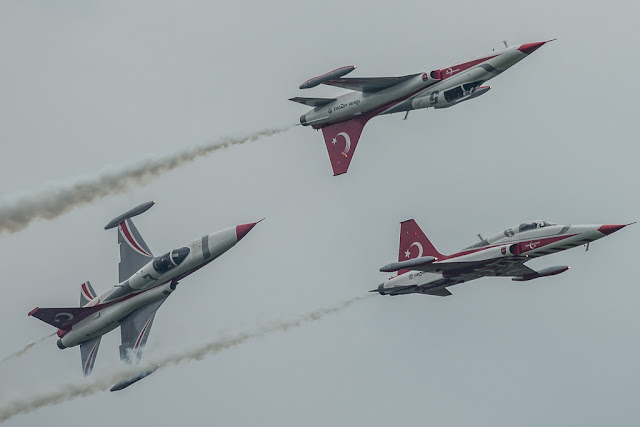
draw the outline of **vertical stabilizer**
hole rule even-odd
[[[414,220],[410,219],[401,223],[400,238],[398,261],[404,261],[425,256],[432,256],[438,258],[444,257],[436,249]],[[405,273],[410,270],[398,270],[398,275]]]

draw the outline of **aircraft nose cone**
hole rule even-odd
[[[546,43],[546,41],[544,42],[538,42],[523,44],[517,49],[527,55],[533,52],[539,48]]]
[[[627,226],[629,224],[625,224],[623,225],[602,225],[602,226],[598,228],[598,231],[606,235],[612,234],[612,233],[617,231]]]
[[[244,224],[236,226],[236,229],[237,241],[239,241],[250,232],[252,228],[258,223],[262,221],[261,219],[259,222],[253,223]]]

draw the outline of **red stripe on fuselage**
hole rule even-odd
[[[552,243],[572,237],[576,236],[577,234],[562,236],[553,237],[532,239],[528,239],[510,242],[506,242],[494,245],[478,248],[467,250],[457,253],[450,255],[444,255],[438,258],[438,262],[445,260],[459,257],[501,246],[508,245],[517,244],[534,241],[547,242],[536,247],[533,249],[538,249]]]
[[[437,70],[440,74],[441,78],[441,82],[459,73],[477,65],[488,60],[499,56],[499,54],[474,60],[444,68]]]

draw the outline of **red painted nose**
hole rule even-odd
[[[539,48],[546,43],[546,41],[544,42],[538,42],[523,44],[517,49],[527,55],[533,52]]]
[[[255,223],[244,224],[236,226],[237,241],[239,241],[258,223],[262,221],[261,219],[260,221],[259,221]]]
[[[608,235],[621,229],[630,224],[627,224],[623,225],[603,225],[597,230],[600,232],[606,235]]]

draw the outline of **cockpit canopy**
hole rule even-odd
[[[522,232],[531,230],[548,226],[555,225],[546,221],[534,221],[530,223],[524,223],[520,224],[518,228],[518,232]]]
[[[175,249],[170,252],[158,257],[153,260],[153,266],[154,270],[160,274],[163,274],[181,264],[190,252],[190,248],[186,247]]]
[[[539,220],[520,224],[519,226],[515,226],[507,229],[502,233],[497,234],[492,236],[466,248],[467,249],[482,247],[492,244],[497,241],[503,239],[512,237],[519,233],[537,229],[549,226],[557,225],[546,221]]]

